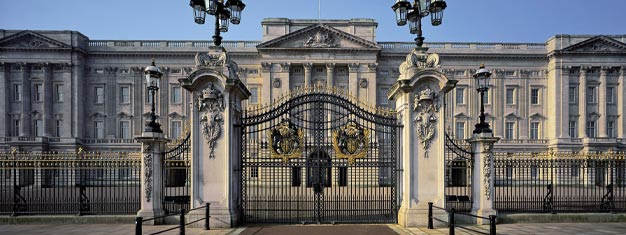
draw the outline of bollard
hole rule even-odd
[[[210,230],[210,203],[206,203],[206,212],[205,219],[204,230]]]
[[[136,225],[135,230],[135,235],[141,235],[142,233],[142,228],[143,218],[141,217],[136,217],[135,221]]]
[[[451,208],[449,214],[449,223],[448,221],[449,227],[449,235],[455,235],[455,221],[454,217],[455,209],[453,208]]]
[[[489,231],[490,235],[496,235],[496,220],[497,216],[495,215],[489,215],[490,226],[490,230]]]
[[[434,229],[433,222],[433,203],[431,202],[429,202],[428,205],[429,206],[428,211],[428,229]]]
[[[185,218],[184,213],[185,215],[185,209],[183,208],[181,208],[180,212],[179,231],[179,235],[185,235]]]

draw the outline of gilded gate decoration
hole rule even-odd
[[[302,153],[302,147],[304,134],[303,130],[295,127],[295,125],[288,120],[283,120],[277,127],[267,132],[268,137],[269,147],[271,151],[271,156],[275,158],[279,158],[283,159],[283,162],[287,162],[289,159],[294,158],[300,157]]]
[[[348,164],[355,164],[356,159],[365,157],[369,148],[369,142],[366,137],[369,137],[369,130],[361,128],[356,122],[350,120],[346,126],[334,131],[332,139],[333,143],[333,149],[337,155],[337,158],[344,158],[348,159]]]

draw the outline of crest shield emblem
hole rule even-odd
[[[296,158],[300,156],[302,152],[302,148],[303,138],[304,134],[302,129],[298,129],[295,125],[288,120],[283,120],[279,125],[272,129],[267,131],[268,138],[268,142],[271,152],[271,156],[274,158],[281,158],[285,162],[292,158]]]
[[[340,128],[339,130],[334,130],[332,138],[333,144],[333,148],[338,158],[344,158],[348,159],[348,164],[354,164],[356,161],[356,159],[365,157],[369,148],[369,143],[368,139],[369,135],[369,130],[362,127],[354,121],[350,120],[345,126]]]

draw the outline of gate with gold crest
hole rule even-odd
[[[249,223],[395,223],[397,219],[396,170],[398,151],[398,121],[395,112],[372,107],[338,89],[320,86],[293,90],[291,94],[274,101],[270,106],[247,110],[242,116],[242,195],[240,204],[243,220]]]

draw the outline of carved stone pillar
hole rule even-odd
[[[494,163],[494,157],[492,151],[494,145],[500,138],[493,138],[493,133],[482,133],[480,134],[474,134],[469,141],[470,142],[473,155],[472,182],[472,196],[473,204],[471,213],[479,216],[486,217],[490,215],[496,215],[496,211],[493,209],[494,189],[494,180],[495,176]],[[476,223],[480,225],[489,223],[487,220],[477,219]]]
[[[20,75],[22,79],[22,104],[21,123],[21,127],[20,136],[34,136],[34,132],[33,132],[31,127],[33,126],[32,119],[32,97],[31,92],[32,90],[30,78],[30,66],[24,63],[20,64],[21,69],[21,73]]]
[[[193,107],[191,117],[191,135],[190,139],[192,147],[191,154],[192,158],[191,171],[191,209],[203,206],[207,203],[211,203],[210,214],[210,227],[215,228],[224,228],[236,225],[239,219],[238,203],[241,196],[240,182],[241,156],[242,147],[241,140],[241,128],[236,126],[241,115],[241,102],[251,95],[236,73],[238,67],[236,63],[229,60],[228,55],[222,47],[211,47],[209,53],[196,54],[196,68],[188,77],[179,79],[181,86],[191,92],[193,99]],[[193,221],[204,217],[204,210],[196,210],[189,213],[188,220]],[[201,226],[200,222],[191,226]]]
[[[437,57],[436,62],[426,63],[428,54],[424,55],[414,50],[400,66],[400,77],[389,93],[390,100],[395,100],[396,109],[403,125],[400,136],[400,143],[403,147],[400,153],[399,168],[404,170],[400,174],[400,189],[398,193],[401,197],[400,208],[398,215],[398,224],[408,227],[426,226],[428,219],[428,203],[432,202],[435,206],[444,207],[445,202],[444,193],[445,174],[444,169],[444,143],[444,123],[443,100],[444,94],[454,88],[456,81],[447,79],[445,74],[438,70],[438,56],[433,54],[432,58]],[[434,211],[434,217],[445,219],[445,212],[439,211]]]
[[[313,64],[311,63],[304,63],[303,65],[304,69],[304,73],[305,87],[309,87],[312,85],[311,76],[313,75],[311,75]]]
[[[598,111],[600,115],[597,125],[598,129],[598,137],[602,138],[607,137],[607,106],[606,97],[608,94],[606,93],[607,89],[607,67],[602,67],[600,71],[599,83],[598,88],[598,101],[597,103],[598,107]],[[612,98],[615,99],[615,97]]]
[[[588,69],[581,66],[579,74],[579,102],[578,106],[579,110],[578,136],[581,138],[585,138],[588,137],[586,132],[587,112],[587,100],[586,95],[587,79],[586,74]]]
[[[348,83],[349,89],[349,93],[357,97],[358,97],[358,86],[359,88],[358,81],[358,76],[360,64],[358,63],[350,63],[352,64],[348,64],[349,72]]]
[[[165,145],[168,140],[165,138],[163,133],[151,132],[143,132],[141,137],[137,137],[136,140],[142,144],[141,174],[140,191],[141,208],[137,215],[139,217],[150,218],[164,215],[164,211],[162,207],[163,187],[162,170],[162,164],[163,154],[165,150]],[[161,224],[162,220],[154,220],[150,223]]]
[[[618,118],[618,129],[617,134],[618,138],[626,138],[626,116],[625,118],[626,112],[626,96],[625,98],[626,90],[626,75],[625,66],[620,67],[620,71],[618,79],[617,97],[616,104],[617,102],[617,109],[618,109],[617,113],[620,114]]]
[[[334,85],[334,73],[335,63],[328,63],[326,64],[327,72],[327,86],[329,87],[333,87]]]

